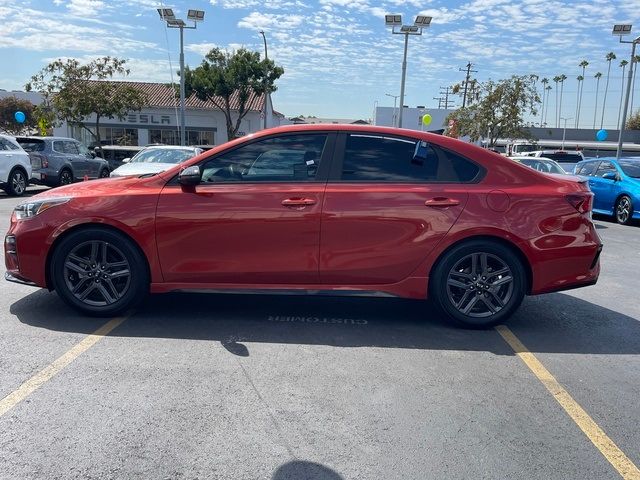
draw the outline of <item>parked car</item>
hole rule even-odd
[[[77,184],[45,192],[16,207],[5,242],[6,279],[56,290],[64,301],[88,315],[112,315],[124,311],[150,292],[189,291],[233,291],[282,293],[369,294],[421,299],[430,298],[449,318],[464,325],[483,327],[505,321],[519,306],[525,294],[538,294],[590,285],[598,281],[601,242],[591,219],[592,193],[580,178],[546,175],[468,143],[425,132],[382,127],[337,125],[298,125],[269,129],[222,145],[159,174]]]
[[[516,156],[518,157],[510,157],[511,159],[536,170],[545,173],[556,174],[560,174],[564,175],[569,174],[556,162],[548,158],[543,157]]]
[[[85,178],[91,179],[108,177],[110,172],[108,161],[96,157],[81,143],[75,139],[62,137],[17,137],[17,141],[30,156],[32,171],[31,182],[39,184],[53,186],[66,185]]]
[[[594,195],[594,201],[593,212],[614,217],[619,224],[629,224],[634,219],[640,219],[640,158],[622,158],[618,160],[612,157],[582,161],[575,166],[574,174],[587,177],[590,188]]]
[[[171,168],[203,152],[201,148],[196,147],[168,146],[152,146],[148,147],[136,154],[133,158],[123,160],[124,164],[111,173],[111,177],[130,176],[136,176],[146,174],[153,174],[161,172]]]
[[[105,145],[101,149],[97,146],[93,150],[96,156],[105,159],[109,163],[109,167],[111,171],[115,170],[124,164],[124,160],[133,157],[145,147],[135,146]]]
[[[31,174],[31,165],[28,153],[21,148],[14,137],[7,135],[0,134],[0,187],[9,195],[16,196],[20,196],[24,194],[28,185]]]
[[[571,173],[577,163],[586,159],[581,151],[550,150],[536,150],[538,151],[524,152],[521,154],[522,156],[543,157],[558,162],[567,173]]]

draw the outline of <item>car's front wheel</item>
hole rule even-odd
[[[627,195],[623,195],[617,200],[615,208],[615,215],[616,221],[620,224],[627,225],[631,223],[632,219],[633,210],[633,206],[631,198]]]
[[[110,174],[109,170],[105,168],[106,169],[102,169],[100,172],[99,178],[107,178],[111,175]]]
[[[133,306],[147,295],[149,284],[149,278],[146,262],[134,244],[124,236],[116,232],[99,228],[86,228],[72,233],[63,239],[55,248],[50,268],[54,288],[65,302],[79,310],[90,315],[105,316],[116,315]]]
[[[444,254],[431,275],[430,299],[455,323],[472,328],[485,328],[501,323],[510,317],[522,302],[526,288],[526,273],[521,261],[509,248],[498,243],[484,240],[474,240],[459,245]]]

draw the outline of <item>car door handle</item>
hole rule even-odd
[[[456,206],[460,204],[460,201],[458,200],[445,197],[436,197],[425,201],[425,206],[432,207],[443,207]]]
[[[309,198],[288,198],[281,202],[283,206],[290,207],[303,207],[313,205],[317,203],[315,199]]]

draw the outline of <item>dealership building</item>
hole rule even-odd
[[[113,145],[132,145],[143,146],[156,143],[171,145],[180,145],[179,121],[180,115],[179,101],[172,86],[160,83],[136,82],[118,82],[138,89],[147,96],[148,105],[140,111],[130,112],[121,120],[117,118],[101,118],[99,126],[102,143]],[[194,94],[186,99],[185,120],[186,144],[191,145],[218,145],[227,142],[227,133],[225,115],[213,102],[200,100]],[[241,136],[256,132],[264,128],[264,120],[265,94],[256,95],[252,94],[244,107],[248,112],[241,123],[238,135]],[[76,138],[88,146],[95,143],[93,136],[84,128],[64,123],[54,129],[54,135]],[[268,128],[290,123],[283,115],[273,110],[270,98],[267,94],[266,115]],[[235,125],[240,105],[238,95],[234,94],[231,98],[231,116]],[[85,125],[95,132],[95,116],[86,118]]]

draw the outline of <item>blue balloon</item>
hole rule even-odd
[[[21,111],[16,111],[14,115],[15,120],[19,123],[24,123],[26,119],[26,114]]]
[[[606,140],[608,136],[608,132],[606,130],[602,129],[596,133],[596,140],[601,142]]]

